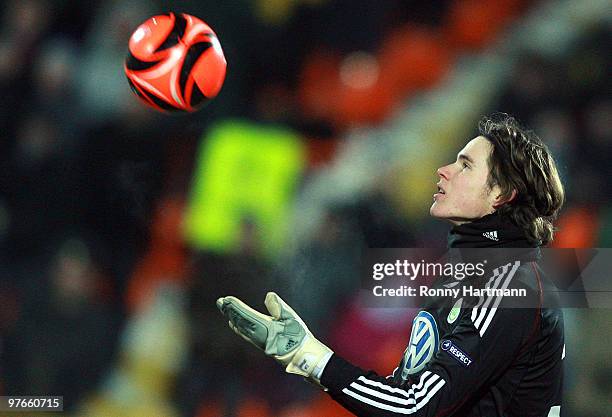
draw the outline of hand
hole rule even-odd
[[[231,296],[219,298],[216,303],[218,308],[229,321],[230,328],[243,338],[265,352],[265,354],[272,357],[285,367],[286,372],[301,375],[319,384],[319,375],[333,352],[314,337],[305,324],[293,309],[288,305],[274,292],[269,292],[265,299],[265,305],[271,316],[263,314],[253,309],[238,299]]]

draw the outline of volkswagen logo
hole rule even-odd
[[[431,359],[438,349],[438,343],[439,337],[436,323],[432,315],[426,311],[422,311],[414,318],[409,345],[405,350],[403,361],[402,377],[405,381],[409,375],[417,373],[422,370]]]

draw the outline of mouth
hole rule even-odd
[[[433,196],[434,199],[438,199],[437,198],[446,194],[445,190],[439,185],[441,184],[437,184],[437,191]]]

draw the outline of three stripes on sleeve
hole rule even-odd
[[[392,387],[370,379],[364,376],[360,376],[357,380],[342,390],[343,393],[357,400],[377,408],[399,414],[411,415],[427,404],[430,400],[445,384],[445,380],[438,375],[429,371],[424,371],[420,378],[418,384],[406,390],[400,388]]]

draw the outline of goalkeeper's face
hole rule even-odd
[[[434,217],[447,220],[455,224],[461,224],[475,220],[493,212],[499,203],[500,189],[496,186],[490,189],[487,184],[489,169],[488,159],[492,149],[492,144],[485,138],[480,136],[473,139],[459,152],[455,161],[438,169],[437,173],[439,177],[438,188],[433,197],[434,201],[430,209],[430,214]]]

